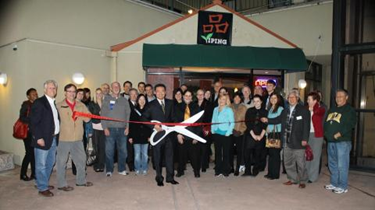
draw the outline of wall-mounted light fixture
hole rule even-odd
[[[298,86],[300,89],[304,89],[307,85],[307,83],[304,79],[300,79],[298,82]]]
[[[83,74],[81,73],[74,73],[72,77],[73,82],[78,85],[80,85],[84,83],[85,78]]]
[[[6,85],[7,83],[7,74],[5,73],[0,73],[0,84],[2,85]]]

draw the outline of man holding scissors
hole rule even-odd
[[[173,155],[173,146],[172,139],[170,135],[168,135],[161,141],[153,147],[153,157],[155,165],[156,175],[155,179],[158,186],[164,186],[163,182],[164,178],[162,175],[162,161],[164,157],[165,163],[167,173],[166,178],[166,182],[175,185],[180,183],[174,180]],[[153,100],[149,105],[143,116],[143,120],[146,121],[156,120],[162,122],[175,122],[173,115],[173,102],[170,100],[165,98],[166,94],[166,89],[165,85],[161,84],[157,84],[154,89],[156,94],[156,100]],[[161,125],[155,125],[153,128],[159,132],[155,137],[157,138],[163,136],[165,131],[163,131]]]

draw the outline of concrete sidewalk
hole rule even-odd
[[[72,192],[64,192],[54,189],[54,198],[46,198],[39,196],[33,182],[24,182],[19,180],[19,167],[11,171],[0,173],[0,210],[17,209],[51,209],[58,210],[67,209],[71,210],[76,209],[106,209],[110,210],[125,209],[199,209],[203,210],[210,209],[301,209],[338,209],[343,210],[364,209],[375,210],[375,174],[351,171],[349,177],[350,181],[349,193],[338,195],[324,189],[323,186],[329,182],[328,170],[324,167],[319,182],[307,185],[306,189],[299,189],[297,185],[293,186],[283,186],[283,182],[287,181],[286,175],[282,175],[280,179],[271,181],[264,178],[264,171],[255,178],[247,177],[236,177],[232,175],[227,178],[221,177],[215,177],[212,167],[198,179],[194,178],[190,165],[184,177],[175,179],[181,183],[175,186],[165,183],[165,187],[158,187],[154,179],[155,174],[153,170],[146,176],[135,176],[134,172],[126,176],[119,175],[115,172],[113,177],[107,178],[104,173],[95,173],[90,166],[88,170],[88,180],[93,182],[94,186],[90,188],[75,187],[74,177],[68,169],[67,174],[68,183],[76,188]],[[56,173],[53,172],[50,183],[56,187]]]

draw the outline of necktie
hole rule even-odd
[[[165,114],[165,106],[164,101],[161,101],[161,105],[163,113]]]
[[[184,115],[184,120],[186,120],[190,118],[190,110],[188,105],[187,104]]]

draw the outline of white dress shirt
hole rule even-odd
[[[60,125],[58,117],[58,113],[55,103],[55,99],[50,97],[47,95],[45,95],[51,107],[53,115],[55,128],[54,135],[57,135],[60,131]]]

